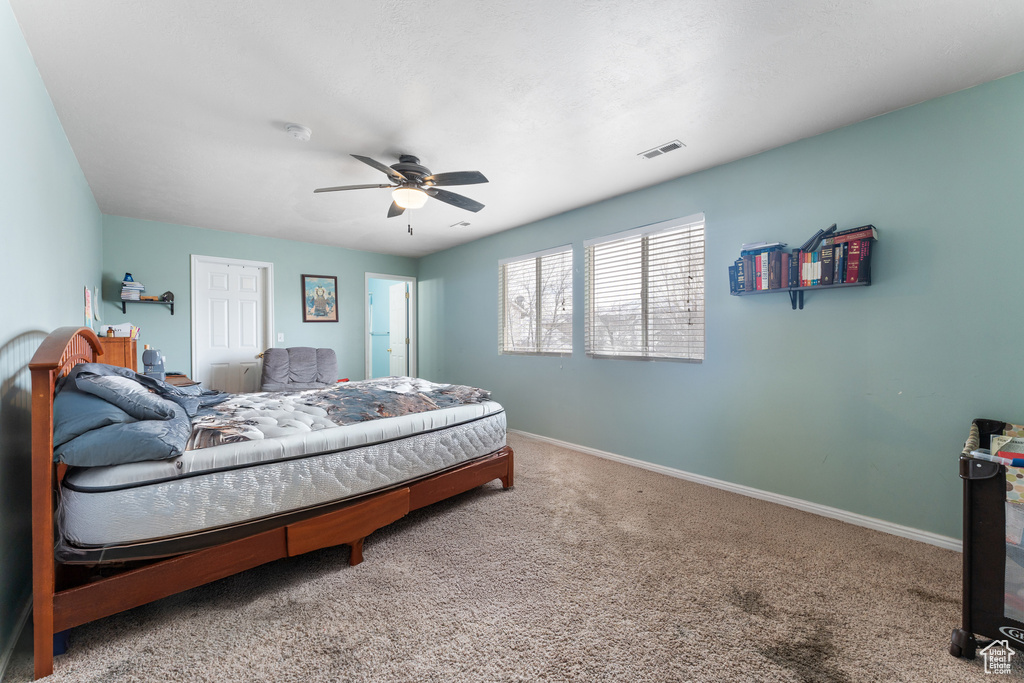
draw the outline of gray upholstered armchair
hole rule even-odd
[[[263,365],[261,387],[261,391],[293,391],[324,388],[334,386],[338,378],[337,362],[335,350],[327,348],[292,347],[288,348],[270,348],[263,353]]]

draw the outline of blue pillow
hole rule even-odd
[[[90,467],[120,464],[139,461],[169,459],[181,455],[184,451],[191,433],[191,421],[183,411],[178,411],[172,418],[164,420],[144,420],[105,426],[86,432],[55,448],[54,459],[72,466]]]
[[[65,382],[56,395],[53,406],[53,445],[57,447],[78,436],[92,430],[114,424],[134,422],[136,419],[123,410],[96,396],[78,390],[74,382]]]
[[[130,378],[114,375],[105,376],[81,374],[74,379],[79,390],[94,395],[119,408],[138,420],[167,420],[175,415],[175,404],[150,391],[140,383]]]

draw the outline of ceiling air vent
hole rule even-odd
[[[686,146],[685,144],[678,140],[673,140],[638,154],[637,156],[647,159],[651,159]]]

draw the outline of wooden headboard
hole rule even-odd
[[[53,372],[53,382],[79,363],[96,361],[96,357],[104,353],[98,337],[89,327],[61,327],[49,334],[39,347],[31,360],[30,367],[34,383],[38,371],[48,373]]]

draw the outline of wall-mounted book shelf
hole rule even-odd
[[[784,242],[762,242],[743,244],[739,257],[729,268],[730,294],[736,296],[788,292],[793,310],[804,309],[804,291],[864,286],[871,285],[871,258],[878,235],[876,227],[869,225],[838,231],[835,224],[824,230],[820,230],[798,249],[787,250]]]
[[[172,317],[174,313],[174,301],[152,300],[121,300],[122,308],[122,313],[126,314],[126,303],[141,304],[160,304],[169,306]]]
[[[788,292],[793,310],[803,309],[804,305],[804,299],[803,295],[805,291],[813,291],[830,289],[843,288],[866,286],[870,286],[871,282],[855,282],[853,283],[846,283],[788,288],[790,287],[762,290],[757,290],[734,292],[730,292],[734,296],[744,296],[764,294],[772,294]]]

